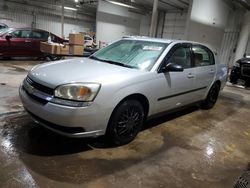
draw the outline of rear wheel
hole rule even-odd
[[[49,55],[46,57],[48,57],[50,61],[56,61],[62,59],[62,57],[61,56],[53,55]]]
[[[144,119],[144,111],[143,107],[140,102],[139,102],[135,100],[127,100],[122,103],[116,108],[111,117],[106,134],[111,142],[116,145],[121,145],[126,144],[132,141],[137,135],[141,129],[143,125]]]
[[[207,96],[205,100],[205,102],[204,100],[201,104],[201,108],[205,109],[209,109],[213,107],[215,104],[218,98],[219,93],[220,89],[220,87],[219,83],[214,83],[216,84],[213,84],[209,91]]]

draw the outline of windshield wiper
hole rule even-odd
[[[95,56],[91,56],[88,58],[100,61],[104,61],[103,60],[98,58]]]
[[[131,68],[136,68],[130,65],[125,64],[118,62],[110,60],[100,59],[95,56],[91,56],[88,58],[100,61],[105,62],[112,64],[121,66]]]
[[[103,60],[106,62],[112,64],[121,66],[131,68],[136,68],[134,67],[133,66],[122,63],[110,60]]]

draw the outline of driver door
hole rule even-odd
[[[158,76],[159,83],[157,105],[158,112],[160,112],[173,109],[196,101],[196,96],[194,95],[195,87],[195,69],[193,66],[191,52],[191,44],[178,44],[173,47],[167,55],[162,65],[163,66],[171,63],[179,65],[183,67],[183,72],[171,72],[159,73]]]
[[[8,42],[8,52],[9,56],[30,56],[32,48],[30,35],[31,33],[32,32],[28,29],[24,29],[26,30],[16,30],[9,33],[11,35],[11,39],[10,37],[7,42]]]

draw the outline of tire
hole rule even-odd
[[[3,60],[11,60],[11,57],[3,57]]]
[[[245,87],[250,87],[250,81],[246,81],[245,83]]]
[[[106,135],[108,139],[112,144],[119,145],[123,145],[128,143],[132,141],[137,135],[141,129],[143,125],[144,121],[144,111],[143,107],[139,101],[135,100],[129,100],[122,102],[114,111],[111,116],[107,130]]]
[[[48,57],[50,61],[56,61],[61,59],[63,57],[54,55],[49,55]]]
[[[234,76],[230,75],[230,79],[229,79],[232,84],[237,84],[237,80],[238,80],[236,76]]]
[[[215,104],[218,98],[219,93],[220,89],[220,85],[218,83],[214,83],[216,84],[213,84],[209,91],[207,96],[205,100],[201,103],[201,108],[204,109],[211,109]]]

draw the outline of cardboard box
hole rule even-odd
[[[70,45],[69,48],[69,54],[72,55],[83,55],[84,49],[82,45]]]
[[[62,45],[64,46],[60,46],[60,54],[63,55],[68,55],[69,53],[69,45]]]
[[[73,33],[69,34],[69,44],[74,45],[83,45],[84,43],[84,38],[83,34],[71,34]]]
[[[41,42],[40,45],[40,51],[44,53],[53,54],[60,54],[60,47],[58,45],[54,44],[50,44],[46,42]]]

